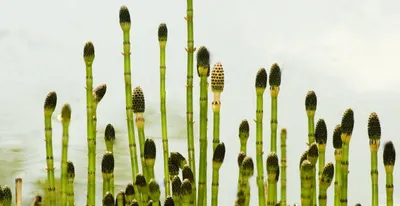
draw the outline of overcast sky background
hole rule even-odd
[[[227,156],[221,169],[220,192],[220,205],[232,205],[236,196],[237,166],[236,159],[239,148],[237,129],[242,118],[251,121],[251,136],[248,143],[249,153],[255,160],[255,97],[254,81],[257,70],[261,67],[269,68],[275,61],[282,67],[282,81],[278,112],[279,129],[288,128],[288,203],[300,203],[300,186],[298,166],[300,156],[306,148],[307,134],[307,121],[304,104],[304,99],[308,90],[314,90],[318,97],[318,107],[315,119],[324,118],[328,127],[328,140],[326,161],[334,161],[332,145],[332,131],[346,109],[352,107],[355,113],[355,127],[350,145],[349,206],[358,202],[369,206],[371,192],[369,151],[367,131],[368,116],[372,112],[378,112],[382,127],[382,141],[379,153],[379,186],[380,204],[385,204],[385,173],[382,160],[383,143],[388,140],[393,140],[395,147],[399,147],[400,99],[400,39],[400,2],[392,1],[292,1],[218,1],[194,1],[194,38],[196,47],[207,46],[211,54],[211,63],[222,62],[225,70],[226,85],[221,97],[221,140],[225,142],[227,149]],[[146,98],[146,135],[156,139],[158,152],[157,156],[158,180],[162,179],[162,154],[159,109],[159,50],[157,38],[157,26],[164,21],[168,25],[167,61],[167,97],[170,151],[181,151],[186,157],[185,124],[185,98],[187,25],[184,19],[186,12],[186,1],[57,1],[41,0],[33,1],[3,0],[0,7],[0,79],[1,85],[0,148],[5,155],[0,156],[1,171],[0,184],[14,185],[13,178],[20,175],[24,180],[24,202],[30,202],[38,191],[33,189],[36,180],[46,180],[45,148],[43,126],[43,101],[49,91],[54,90],[58,93],[57,115],[64,103],[71,103],[72,115],[69,158],[77,164],[76,196],[77,204],[83,205],[85,201],[86,183],[86,157],[85,68],[82,55],[84,43],[89,40],[93,41],[96,52],[93,71],[94,86],[107,82],[107,94],[98,109],[98,166],[104,146],[102,133],[107,123],[112,123],[120,134],[120,161],[116,175],[117,189],[122,188],[131,180],[129,175],[118,176],[118,172],[130,174],[129,157],[126,133],[122,46],[122,32],[119,25],[118,13],[121,5],[127,5],[131,13],[132,81],[134,86],[139,85],[143,88]],[[265,95],[264,160],[269,150],[269,137],[270,99],[267,91]],[[54,144],[55,166],[59,168],[61,141],[61,125],[55,121],[53,136]],[[195,74],[194,89],[195,117],[198,123],[198,79]],[[395,170],[395,195],[400,184],[399,172],[400,168],[397,163]],[[252,180],[252,205],[256,203],[257,190],[254,176]],[[209,147],[211,145],[212,112],[209,108]],[[333,201],[333,186],[328,190],[329,200]],[[395,197],[395,203],[400,204],[400,199]],[[195,131],[198,138],[198,127],[196,123]],[[99,168],[96,176],[101,179]],[[211,163],[211,147],[208,158]],[[97,190],[101,194],[101,184]],[[16,166],[8,167],[12,162]]]

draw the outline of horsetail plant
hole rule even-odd
[[[393,187],[394,189],[393,182],[393,170],[395,163],[396,157],[396,153],[395,148],[392,142],[393,141],[389,141],[384,144],[383,158],[383,162],[385,167],[386,177],[386,202],[387,206],[393,206]]]
[[[132,200],[136,199],[135,196],[135,191],[133,186],[134,185],[130,183],[126,186],[125,191],[125,202],[127,203],[131,203],[132,201]]]
[[[242,152],[239,152],[237,159],[239,171],[238,178],[238,192],[241,188],[242,178],[242,163],[244,159],[246,156],[246,154],[245,153],[241,151]]]
[[[256,117],[256,150],[257,172],[257,181],[259,202],[259,206],[265,206],[265,197],[264,180],[263,157],[263,95],[266,88],[268,79],[266,69],[262,68],[258,70],[256,77],[255,84],[257,100]]]
[[[379,119],[376,113],[374,112],[370,114],[368,121],[368,131],[369,141],[371,156],[371,171],[372,195],[371,193],[372,201],[372,206],[378,206],[379,201],[378,182],[378,160],[377,153],[379,149],[380,145],[381,132],[381,128]]]
[[[185,158],[181,153],[177,152],[172,152],[170,153],[171,161],[173,161],[180,169],[184,169],[183,168],[187,163],[186,159]]]
[[[4,204],[4,198],[5,198],[3,190],[0,185],[0,205],[3,206]]]
[[[174,201],[171,196],[169,196],[165,198],[164,202],[164,206],[175,206]]]
[[[93,132],[93,136],[96,141],[97,129],[97,109],[98,105],[101,101],[106,93],[107,88],[106,84],[102,84],[93,89],[93,95]]]
[[[194,53],[196,49],[194,46],[193,18],[193,0],[187,0],[187,7],[185,19],[187,22],[187,46],[186,50],[187,54],[187,69],[186,92],[186,105],[187,135],[187,139],[189,162],[190,167],[192,170],[196,180],[196,167],[195,158],[194,135],[194,131],[193,126],[194,122],[193,113],[193,79]],[[192,184],[192,188],[194,192],[194,197],[196,200],[196,184]]]
[[[169,175],[171,182],[175,176],[179,175],[179,167],[176,163],[172,158],[171,155],[168,160],[169,171]]]
[[[113,195],[109,192],[107,192],[106,195],[103,196],[103,206],[115,206],[114,201],[114,199]]]
[[[243,191],[244,199],[244,204],[245,206],[249,206],[250,200],[250,189],[249,180],[254,174],[254,163],[252,158],[248,156],[246,156],[243,160],[241,166],[242,180],[239,191]],[[240,199],[242,198],[237,198]]]
[[[312,202],[315,206],[317,204],[316,201],[317,192],[316,187],[317,186],[316,181],[316,169],[315,167],[318,160],[319,154],[319,152],[317,144],[314,141],[309,147],[307,154],[307,159],[313,166],[312,174],[313,174],[312,178],[312,183],[311,187],[312,191]]]
[[[318,164],[319,162],[318,175],[319,177],[321,173],[325,166],[325,154],[327,138],[327,127],[324,119],[319,119],[316,124],[315,133],[315,139],[318,146],[319,156]]]
[[[335,158],[335,176],[334,201],[334,205],[336,206],[340,206],[340,196],[342,181],[342,176],[341,172],[342,168],[341,169],[342,152],[342,148],[341,129],[341,125],[339,124],[335,126],[333,134],[333,146],[335,150],[334,152]]]
[[[314,91],[311,90],[307,93],[305,101],[305,105],[308,121],[308,144],[310,145],[315,141],[314,130],[314,120],[315,114],[317,107],[317,97]]]
[[[145,178],[142,174],[138,173],[136,177],[136,183],[139,193],[141,204],[146,205],[147,205],[148,199],[148,186],[147,182]]]
[[[242,120],[239,126],[239,131],[240,147],[240,151],[246,153],[247,151],[247,143],[249,135],[249,124],[247,120],[245,119],[246,120]]]
[[[113,149],[115,141],[115,130],[112,124],[107,124],[107,125],[105,129],[105,139],[106,151],[113,153]]]
[[[69,131],[69,127],[71,116],[71,109],[69,104],[64,104],[62,108],[62,112],[61,112],[63,132],[62,133],[62,150],[61,171],[61,190],[60,188],[61,196],[61,206],[67,206],[67,189],[68,179],[67,175],[68,163],[67,164],[68,158],[68,151]]]
[[[103,198],[107,193],[107,192],[111,193],[113,195],[114,192],[111,188],[110,181],[111,183],[111,176],[114,170],[115,163],[113,154],[110,152],[106,152],[103,156],[101,164],[102,175],[103,179]]]
[[[170,184],[168,166],[168,156],[169,152],[168,145],[167,120],[166,105],[166,88],[165,84],[166,68],[166,57],[165,50],[167,41],[168,33],[167,24],[163,23],[158,26],[158,38],[160,49],[160,103],[161,117],[162,137],[163,147],[164,169],[164,177],[165,193],[165,197],[170,196]]]
[[[286,151],[286,146],[287,132],[286,128],[282,128],[281,133],[281,184],[281,189],[280,196],[281,194],[280,203],[281,205],[285,206],[287,205],[286,194],[286,187],[287,189],[286,180],[286,170],[287,166]]]
[[[130,156],[131,162],[132,176],[133,182],[136,188],[136,176],[138,172],[138,168],[137,153],[135,135],[133,120],[132,94],[131,71],[131,67],[130,54],[131,56],[130,47],[131,47],[130,42],[130,34],[131,22],[129,10],[126,6],[121,6],[119,13],[119,20],[121,28],[123,32],[123,46],[124,66],[124,70],[125,92],[127,125],[128,129],[128,135]]]
[[[342,178],[341,195],[341,199],[340,201],[343,206],[347,205],[348,180],[348,176],[349,170],[348,172],[349,158],[349,145],[351,138],[354,126],[354,114],[353,110],[349,108],[344,113],[341,123],[341,132],[342,146],[343,154],[341,163],[342,169],[341,174],[342,172]]]
[[[192,195],[192,186],[191,182],[187,179],[186,179],[182,182],[181,189],[181,200],[182,206],[190,206]]]
[[[12,193],[10,187],[8,187],[7,185],[3,188],[4,202],[4,206],[11,206],[12,202]]]
[[[270,92],[271,100],[271,120],[270,124],[271,128],[270,147],[270,152],[275,152],[276,154],[277,140],[276,142],[277,136],[277,130],[278,120],[277,116],[278,106],[277,99],[279,94],[281,81],[281,70],[278,64],[274,63],[271,67],[269,77]]]
[[[220,109],[221,105],[220,96],[223,91],[224,87],[224,72],[222,64],[218,61],[214,66],[211,75],[211,89],[214,95],[214,99],[212,103],[213,115],[213,151],[216,151],[215,150],[218,145],[220,141],[219,137],[220,135]]]
[[[126,202],[125,204],[125,195],[124,191],[121,191],[117,194],[115,202],[115,206],[125,206]]]
[[[152,201],[153,199],[153,205],[158,206],[159,206],[160,196],[160,187],[158,183],[153,179],[151,179],[148,186],[149,186],[149,197]]]
[[[56,204],[56,193],[55,189],[54,170],[53,146],[52,143],[52,122],[51,118],[57,104],[57,97],[56,92],[52,91],[46,96],[46,98],[44,104],[44,113],[45,131],[46,151],[47,175],[48,181],[49,201],[49,205],[51,206],[55,206]]]
[[[72,161],[68,161],[67,164],[67,176],[68,180],[67,191],[67,197],[68,205],[73,206],[75,205],[74,190],[74,185],[75,173],[75,169],[74,165]]]
[[[95,194],[96,188],[95,184],[96,184],[95,180],[96,166],[96,140],[94,136],[94,120],[93,91],[93,85],[92,66],[95,56],[95,52],[93,44],[90,41],[85,44],[84,49],[84,54],[83,54],[86,67],[86,101],[87,107],[86,111],[87,115],[87,131],[88,153],[88,176],[87,199],[87,206],[95,206]]]
[[[187,179],[191,182],[192,188],[192,196],[190,201],[190,205],[194,205],[195,199],[195,195],[194,197],[195,191],[194,189],[193,191],[193,186],[195,183],[194,179],[194,175],[190,167],[188,166],[190,165],[185,165],[182,169],[182,178],[183,180]]]
[[[156,147],[154,142],[151,138],[147,138],[144,144],[144,159],[147,171],[148,176],[147,180],[155,179],[154,168],[156,157]]]
[[[266,162],[267,173],[268,181],[268,192],[267,205],[270,206],[275,206],[277,203],[277,181],[279,178],[279,162],[277,154],[275,152],[271,152],[268,156]]]
[[[181,187],[182,183],[180,178],[178,177],[180,176],[174,176],[171,183],[172,193],[172,197],[174,202],[176,206],[181,206],[181,202],[180,198],[181,194]]]
[[[210,74],[210,65],[209,61],[210,55],[208,49],[202,45],[197,53],[197,72],[200,79],[200,139],[200,157],[199,170],[198,193],[198,206],[205,206],[207,198],[207,159],[207,127],[208,105],[208,78]]]
[[[146,166],[144,158],[144,149],[145,139],[144,126],[145,120],[143,115],[145,111],[145,100],[143,91],[141,87],[137,86],[138,87],[135,87],[133,91],[132,102],[132,109],[136,116],[135,120],[138,132],[139,141],[140,149],[140,155],[142,167],[142,172],[146,179],[149,180],[149,175]]]
[[[319,203],[318,205],[322,206],[326,206],[327,204],[327,190],[330,186],[332,182],[334,175],[334,167],[333,163],[330,162],[326,164],[326,165],[321,172],[320,176],[319,177],[319,195],[318,197]]]
[[[310,161],[306,160],[304,160],[301,164],[300,172],[301,180],[301,205],[311,205],[312,203],[312,186],[313,170],[315,167]]]
[[[212,193],[211,191],[212,196],[212,200],[211,204],[212,206],[216,206],[218,205],[218,201],[219,181],[219,170],[224,160],[225,156],[225,146],[223,142],[222,142],[218,144],[214,151],[212,163],[213,170],[212,171]]]

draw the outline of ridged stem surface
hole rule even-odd
[[[386,172],[386,205],[389,206],[393,206],[393,172]]]
[[[110,176],[109,179],[109,184],[110,192],[113,196],[115,195],[115,191],[114,176],[114,171],[113,171],[108,175]]]
[[[171,196],[170,195],[170,182],[169,178],[168,157],[169,153],[168,142],[167,123],[166,102],[166,88],[165,84],[166,74],[166,63],[165,46],[160,46],[160,107],[161,113],[162,135],[163,148],[164,170],[164,177],[165,193],[165,197]]]
[[[257,94],[257,100],[256,121],[256,152],[257,172],[257,176],[258,196],[259,206],[265,206],[265,198],[264,179],[263,158],[263,95],[261,94]]]
[[[372,192],[372,206],[378,206],[378,176],[377,159],[377,151],[371,151],[371,174]]]
[[[268,192],[267,190],[268,196],[267,205],[270,206],[275,206],[276,204],[276,194],[277,194],[276,190],[277,186],[275,181],[271,180],[268,180]]]
[[[126,110],[127,123],[128,133],[129,147],[132,173],[132,177],[135,189],[137,189],[136,184],[135,186],[136,180],[136,175],[138,172],[138,168],[137,153],[135,136],[133,119],[132,96],[131,72],[130,49],[130,31],[123,31],[123,47],[124,53],[123,51],[124,61],[124,72],[125,88]]]
[[[340,200],[340,196],[342,181],[341,182],[342,176],[341,172],[342,168],[341,166],[342,154],[342,150],[340,149],[335,149],[335,174],[334,193],[334,204],[335,206],[339,206],[341,205]]]
[[[207,131],[208,97],[208,84],[206,75],[202,75],[200,78],[200,156],[199,170],[198,193],[198,206],[202,206],[208,202],[206,197],[207,193],[207,143],[208,145],[207,138]]]
[[[277,140],[276,142],[277,136],[277,124],[278,126],[277,111],[278,104],[277,101],[277,96],[271,96],[271,118],[270,125],[271,129],[270,146],[270,152],[276,152],[277,144]]]
[[[213,152],[217,146],[218,145],[220,141],[219,137],[220,133],[220,105],[216,105],[214,104],[218,104],[221,102],[213,102],[213,137]]]
[[[69,131],[69,123],[63,122],[62,127],[63,125],[62,142],[62,151],[61,170],[61,190],[60,188],[61,196],[61,206],[66,206],[67,204],[67,186],[68,182],[67,173],[68,162],[67,164],[68,158],[68,151]]]
[[[212,200],[211,205],[213,206],[217,206],[218,204],[219,185],[219,169],[213,168],[212,175],[212,190],[211,192],[212,196]]]
[[[196,165],[195,160],[194,137],[194,133],[193,126],[194,122],[193,117],[193,63],[194,55],[195,47],[194,49],[193,15],[193,0],[187,0],[187,12],[186,16],[187,26],[187,49],[186,47],[187,55],[187,71],[186,94],[186,108],[187,130],[187,141],[188,147],[189,165],[192,170],[194,178],[194,183],[196,182]],[[194,199],[196,199],[196,185],[197,184],[192,184],[192,187]]]
[[[320,177],[325,166],[325,148],[319,148],[318,164],[319,165],[318,172],[318,177]],[[326,146],[321,146],[324,147]]]
[[[310,145],[315,142],[315,132],[314,128],[315,122],[314,120],[315,114],[311,115],[307,114],[308,120],[308,131],[309,145]],[[313,179],[311,184],[312,204],[312,205],[316,205],[317,204],[317,200],[316,181],[316,167],[314,164],[313,173]]]
[[[109,192],[110,192],[109,175],[108,173],[103,173],[103,194],[102,192],[103,196],[101,197],[104,197],[108,191]]]
[[[93,85],[92,66],[87,64],[86,69],[86,93],[87,115],[87,130],[88,152],[88,174],[87,197],[87,206],[95,206],[95,200],[96,184],[95,180],[96,176],[95,174],[96,170],[96,141],[93,135],[94,134],[93,121],[93,114],[94,110],[93,105]]]
[[[341,167],[342,165],[342,172],[341,170],[342,175],[342,179],[341,194],[341,205],[343,206],[347,206],[347,196],[348,178],[348,164],[349,144],[343,142],[342,151],[343,151],[342,162]]]
[[[307,180],[302,179],[301,186],[301,205],[304,206],[311,206],[312,204],[312,181],[308,180]]]
[[[56,204],[55,179],[54,181],[54,159],[53,155],[52,136],[52,129],[51,114],[46,115],[45,113],[45,131],[46,151],[46,156],[47,170],[48,184],[49,204],[51,206],[55,206]]]
[[[281,191],[280,195],[281,195],[280,201],[281,205],[287,206],[286,193],[286,186],[287,188],[286,181],[286,170],[287,166],[286,151],[286,133],[282,133],[281,136],[281,175],[280,173],[281,181]]]
[[[327,190],[322,188],[319,188],[319,194],[318,198],[319,204],[317,205],[322,206],[326,206],[327,204]]]
[[[67,196],[68,204],[69,206],[73,206],[75,205],[74,192],[74,180],[73,178],[69,178],[68,180],[67,191]]]
[[[136,116],[136,127],[137,125],[139,143],[140,155],[142,169],[142,173],[147,181],[151,180],[149,178],[149,176],[147,166],[145,163],[144,154],[145,135],[144,130],[144,121],[143,113],[137,113]]]

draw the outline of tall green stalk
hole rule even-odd
[[[274,63],[271,68],[270,70],[269,81],[270,88],[271,104],[271,119],[270,124],[271,128],[270,147],[270,152],[277,152],[277,130],[278,120],[277,116],[278,106],[277,99],[279,94],[281,81],[281,70],[278,64]]]
[[[386,205],[389,206],[393,206],[393,187],[394,189],[393,182],[393,169],[395,165],[396,155],[395,147],[391,141],[387,141],[384,146],[383,157],[383,162],[385,167],[386,177]]]
[[[166,76],[165,78],[166,72],[166,57],[165,50],[167,41],[168,31],[166,24],[164,23],[159,25],[158,32],[158,37],[160,49],[160,106],[161,114],[162,136],[163,147],[164,169],[164,177],[165,193],[165,197],[170,196],[170,184],[168,166],[168,156],[169,152],[168,145],[167,120],[166,107],[166,89],[165,82]]]
[[[254,175],[254,163],[252,158],[248,156],[246,156],[242,161],[240,168],[241,168],[242,180],[241,178],[240,188],[238,192],[238,200],[244,199],[244,204],[242,205],[249,206],[251,194],[250,191],[249,179]],[[240,192],[243,191],[243,198],[241,197]]]
[[[49,205],[51,206],[55,206],[56,204],[55,179],[54,181],[54,160],[53,156],[52,135],[52,125],[51,118],[56,106],[57,102],[57,97],[56,93],[53,91],[47,94],[44,104],[44,118],[45,130],[46,152],[47,174],[48,179]]]
[[[347,200],[348,176],[349,170],[348,172],[349,158],[349,145],[351,138],[354,126],[354,115],[353,110],[349,108],[344,113],[341,123],[341,130],[342,132],[341,137],[343,145],[342,147],[343,149],[343,154],[341,163],[342,169],[342,184],[343,182],[341,189],[341,201],[340,201],[342,206],[347,206]]]
[[[319,177],[319,194],[318,198],[319,202],[319,206],[326,206],[327,204],[327,190],[330,186],[332,182],[334,175],[334,167],[333,163],[329,162],[324,167]]]
[[[207,147],[208,143],[207,138],[207,127],[208,105],[208,78],[210,74],[209,53],[206,47],[202,46],[199,50],[197,54],[197,71],[200,78],[200,139],[200,157],[199,170],[198,193],[198,205],[202,206],[206,205],[207,199]]]
[[[126,105],[126,112],[128,132],[129,146],[132,173],[132,177],[134,185],[136,186],[135,181],[136,183],[136,176],[138,172],[138,168],[137,153],[135,136],[133,120],[132,97],[131,71],[130,58],[131,53],[130,50],[130,32],[131,22],[129,10],[125,5],[120,8],[119,17],[120,25],[123,32],[123,45],[124,67],[125,93]]]
[[[138,132],[139,143],[140,147],[140,155],[142,167],[142,172],[146,179],[146,180],[150,180],[149,177],[148,170],[147,170],[144,158],[144,147],[145,137],[144,128],[145,120],[143,115],[145,111],[145,100],[143,91],[140,86],[136,86],[133,91],[132,102],[133,113],[134,112],[136,116],[135,120]]]
[[[311,187],[312,191],[312,204],[315,205],[317,204],[317,200],[314,201],[314,197],[315,199],[317,195],[317,191],[316,176],[317,178],[316,171],[316,164],[318,160],[319,154],[319,152],[317,144],[314,141],[314,143],[310,145],[307,154],[307,160],[313,165],[312,174],[313,174],[312,178],[312,183]]]
[[[312,205],[312,186],[313,168],[315,168],[316,167],[312,165],[310,161],[306,160],[304,160],[301,164],[300,174],[301,178],[301,205],[304,206],[308,206]]]
[[[281,131],[281,190],[280,194],[281,196],[280,201],[280,205],[285,206],[287,205],[286,192],[287,187],[286,178],[287,159],[286,158],[286,148],[287,132],[286,128],[283,128]]]
[[[224,160],[225,156],[225,146],[222,142],[218,144],[214,151],[212,163],[213,168],[212,175],[212,201],[211,205],[213,206],[217,206],[218,205],[219,183],[219,170]]]
[[[223,91],[224,87],[224,72],[222,64],[218,62],[214,66],[211,75],[211,87],[212,91],[214,94],[214,101],[212,102],[213,114],[213,152],[218,145],[220,141],[219,137],[220,135],[220,109],[221,105],[220,96]]]
[[[239,131],[240,147],[240,151],[246,153],[247,151],[247,143],[249,136],[249,130],[250,130],[248,121],[245,119],[246,120],[242,120],[239,127]]]
[[[341,125],[339,124],[335,126],[333,134],[333,146],[335,150],[334,152],[335,158],[335,177],[334,200],[334,204],[335,206],[339,206],[341,205],[340,200],[340,195],[342,183],[342,176],[341,172],[342,166],[341,167],[342,153],[342,148],[341,129]]]
[[[314,127],[314,122],[315,114],[317,107],[317,97],[314,91],[310,90],[312,91],[308,91],[308,92],[305,99],[305,106],[308,122],[308,145],[310,145],[315,142]],[[312,200],[312,205],[316,205],[316,180],[314,175],[314,179],[312,182],[313,193]]]
[[[92,42],[86,42],[84,49],[84,59],[86,66],[86,93],[87,115],[87,130],[88,152],[88,174],[87,197],[87,206],[95,206],[95,192],[96,186],[95,188],[96,181],[95,183],[96,161],[96,140],[94,136],[93,119],[94,115],[93,114],[94,110],[93,105],[93,82],[92,69],[92,65],[95,55],[94,47]]]
[[[277,154],[275,152],[271,152],[268,156],[266,162],[267,173],[268,179],[268,194],[267,205],[270,206],[275,206],[277,203],[277,181],[279,178],[279,162]]]
[[[187,141],[188,147],[189,165],[193,172],[195,180],[196,182],[196,167],[195,158],[194,137],[194,133],[193,126],[194,122],[193,113],[193,70],[194,62],[193,64],[194,57],[194,53],[196,49],[194,46],[193,18],[193,0],[187,0],[187,10],[185,19],[187,22],[187,49],[186,47],[187,55],[187,71],[186,94],[186,108],[187,130]],[[192,184],[193,194],[196,200],[196,184]]]
[[[319,156],[318,165],[319,163],[318,173],[318,177],[320,176],[325,166],[325,154],[327,138],[327,127],[325,122],[324,119],[319,119],[316,124],[315,132],[315,136],[316,142],[318,146]]]
[[[67,176],[68,180],[67,193],[67,198],[68,204],[69,206],[73,206],[75,205],[74,190],[74,184],[75,174],[75,170],[73,162],[69,161],[67,163]]]
[[[69,131],[69,127],[71,116],[71,109],[69,104],[65,104],[62,108],[61,116],[62,118],[62,125],[63,129],[62,136],[62,150],[61,171],[61,190],[60,188],[61,196],[61,206],[67,206],[67,188],[68,180],[67,176],[68,162],[67,164],[68,156],[68,151]]]
[[[265,206],[265,197],[264,180],[263,157],[263,96],[265,89],[267,85],[267,81],[268,79],[266,69],[262,68],[258,70],[256,77],[255,84],[257,98],[256,119],[256,151],[257,173],[257,178],[258,194],[259,206]]]
[[[371,156],[371,173],[372,193],[371,198],[372,196],[372,203],[371,201],[372,206],[378,206],[379,202],[378,181],[378,162],[377,153],[379,149],[380,144],[381,132],[381,128],[379,119],[376,113],[374,112],[370,114],[368,122],[368,131],[369,141]]]

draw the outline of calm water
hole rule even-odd
[[[73,161],[76,169],[75,194],[77,205],[85,205],[87,173],[86,115],[85,106],[85,72],[82,54],[84,43],[89,40],[94,42],[96,53],[93,71],[95,86],[105,82],[108,86],[107,93],[98,108],[97,159],[97,205],[101,199],[101,179],[100,162],[105,149],[103,132],[107,123],[112,123],[117,131],[115,150],[116,167],[115,174],[116,191],[123,189],[131,180],[131,174],[125,116],[125,101],[123,75],[122,32],[118,23],[118,12],[121,5],[126,4],[130,9],[132,21],[132,86],[140,85],[144,89],[146,100],[146,136],[154,138],[157,145],[156,178],[162,184],[163,169],[159,105],[159,88],[157,27],[159,23],[166,22],[169,29],[167,49],[167,105],[169,145],[170,151],[178,151],[187,156],[185,110],[186,46],[186,23],[183,19],[186,10],[184,2],[160,2],[156,4],[136,1],[109,2],[104,4],[76,1],[61,2],[41,1],[5,1],[0,10],[0,80],[1,84],[0,147],[0,184],[14,186],[14,178],[23,177],[23,205],[29,205],[36,194],[44,194],[46,175],[43,109],[44,97],[53,89],[58,93],[58,106],[53,118],[53,144],[57,179],[60,175],[61,143],[61,124],[57,119],[63,103],[70,103],[72,110],[72,118],[70,127],[69,160]],[[347,24],[337,12],[344,6],[331,5],[334,11],[328,10],[329,5],[315,4],[316,9],[306,8],[301,11],[312,12],[302,18],[299,12],[287,13],[285,18],[276,18],[276,10],[285,10],[287,5],[274,3],[274,7],[258,2],[251,6],[237,2],[228,5],[206,1],[195,3],[195,46],[207,45],[212,55],[211,62],[221,61],[225,68],[226,86],[221,98],[221,139],[226,145],[227,155],[220,171],[220,205],[232,205],[236,196],[237,166],[236,157],[239,150],[238,127],[241,120],[247,119],[252,123],[248,145],[248,153],[255,159],[255,98],[254,80],[257,70],[261,67],[269,68],[272,63],[279,62],[283,71],[281,91],[279,98],[278,131],[285,126],[288,130],[288,175],[288,203],[300,202],[300,187],[298,167],[299,157],[306,148],[307,134],[307,122],[303,99],[308,90],[314,89],[319,97],[316,118],[324,118],[328,127],[328,142],[325,161],[334,161],[331,136],[333,128],[340,122],[342,113],[349,107],[354,109],[356,121],[350,148],[349,206],[359,202],[368,206],[370,193],[369,152],[367,129],[368,115],[374,111],[378,113],[382,124],[382,141],[393,140],[396,147],[400,145],[398,138],[400,117],[398,83],[392,80],[399,78],[397,56],[399,44],[383,47],[376,38],[375,44],[368,44],[371,40],[369,30],[356,34],[357,44],[352,44],[351,35],[341,34],[337,38],[347,38],[346,45],[334,42],[332,38],[319,38],[341,22],[347,28],[359,21],[366,24],[366,19],[356,19]],[[264,105],[264,160],[269,149],[269,133],[270,97],[266,91]],[[196,155],[198,155],[198,118],[199,80],[195,75],[194,92]],[[380,203],[385,204],[385,174],[382,159],[383,142],[379,154]],[[211,162],[212,112],[209,108],[209,146],[208,162]],[[251,180],[252,205],[256,205],[257,189],[254,176]],[[400,185],[399,167],[397,163],[395,171],[394,185]],[[348,5],[343,13],[349,15],[358,10]],[[393,74],[379,76],[373,72],[377,69]],[[333,186],[328,190],[329,202],[333,199]],[[329,27],[324,21],[340,22]],[[210,10],[214,5],[227,10]],[[338,19],[324,16],[325,11]],[[388,63],[379,68],[379,61]],[[395,197],[395,203],[400,204],[400,199]],[[211,106],[212,95],[210,91],[209,101]],[[388,9],[382,6],[377,11]],[[392,51],[391,55],[387,55],[386,51]],[[211,168],[208,177],[211,181]],[[238,24],[227,24],[232,21]]]

